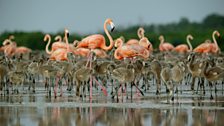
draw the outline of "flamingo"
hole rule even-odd
[[[193,40],[193,36],[189,34],[188,36],[187,34],[186,40],[188,44],[189,45],[183,44],[181,44],[175,47],[174,50],[175,51],[181,53],[191,52],[192,50],[192,46],[190,42],[190,40]]]
[[[30,53],[32,50],[28,48],[23,46],[20,46],[16,48],[15,53],[16,54],[21,54]],[[10,35],[8,39],[12,41],[14,40],[12,39],[15,39],[14,35]],[[18,43],[14,42],[16,45],[17,47],[17,44]]]
[[[215,30],[212,35],[212,36],[214,43],[206,42],[203,43],[198,46],[193,50],[194,52],[203,53],[215,53],[216,54],[220,52],[220,49],[217,43],[215,36],[216,34],[219,38],[220,37],[220,33],[216,30]]]
[[[54,51],[58,49],[62,48],[66,49],[67,47],[66,42],[65,44],[62,40],[62,37],[59,35],[58,34],[55,38],[55,41],[52,45],[52,51]]]
[[[16,48],[15,53],[16,54],[21,54],[30,53],[31,51],[32,50],[28,48],[23,46],[20,46]]]
[[[160,42],[159,49],[161,51],[170,51],[174,49],[174,46],[171,44],[163,41],[165,41],[163,34],[162,36],[161,34],[159,37]]]
[[[65,29],[65,39],[67,46],[66,50],[65,48],[58,48],[57,50],[53,50],[49,51],[48,47],[49,47],[51,40],[51,36],[48,34],[45,35],[44,40],[45,41],[49,40],[48,41],[48,42],[45,48],[46,53],[50,55],[51,55],[50,58],[51,60],[55,60],[59,61],[64,60],[68,60],[67,55],[67,54],[69,50],[68,39],[68,35],[69,33],[67,29]]]
[[[120,38],[118,38],[115,43],[115,47],[119,47],[115,50],[114,55],[115,59],[122,60],[120,59],[127,58],[131,58],[137,56],[139,56],[146,59],[147,58],[149,57],[149,51],[142,46],[135,44],[130,45],[124,44],[123,45],[123,40]]]
[[[137,34],[140,40],[141,39],[144,37],[144,32],[145,32],[143,28],[141,27],[140,27],[137,32]],[[139,40],[135,39],[131,39],[127,41],[126,44],[128,45],[135,44],[139,44]]]
[[[87,48],[82,48],[84,47],[77,48],[75,47],[72,51],[72,52],[74,55],[78,55],[84,57],[88,57],[90,54],[91,50]],[[105,51],[101,49],[92,49],[92,52],[95,53],[96,57],[101,58],[108,58],[109,57]],[[76,45],[77,41],[76,39],[74,42],[74,45]]]
[[[106,42],[104,36],[100,34],[97,34],[91,35],[83,39],[82,39],[80,43],[79,42],[77,47],[79,48],[82,47],[91,49],[100,48],[106,51],[111,50],[114,44],[114,42],[106,27],[108,26],[106,25],[110,24],[111,28],[111,31],[113,31],[115,27],[115,25],[113,23],[112,19],[106,19],[106,21],[104,23],[104,30],[108,38],[109,38],[110,44],[109,46],[106,46]]]
[[[205,64],[203,68],[202,69],[203,76],[208,80],[210,88],[210,92],[211,94],[210,99],[213,99],[211,85],[212,87],[212,82],[219,80],[222,80],[224,77],[224,69],[222,67],[218,66],[213,66],[209,67],[209,61],[205,60],[207,61],[204,61]],[[215,94],[217,90],[216,88],[216,84],[215,86]]]
[[[22,46],[17,47],[17,46],[16,42],[12,42],[11,40],[13,40],[9,37],[11,39],[6,39],[3,43],[3,47],[2,47],[6,56],[12,57],[13,56],[16,54],[18,55],[23,54],[30,53],[31,51],[32,50],[26,47]]]
[[[5,56],[11,57],[15,55],[16,45],[16,43],[11,41],[12,40],[6,39],[3,43],[4,48],[4,52]]]
[[[55,41],[52,45],[52,50],[54,51],[61,48],[66,49],[67,49],[67,44],[64,42],[66,41],[64,36],[63,41],[62,38],[60,35],[58,35],[55,37]],[[69,44],[69,52],[72,52],[73,50],[73,46],[74,48],[75,40],[73,44]]]
[[[145,37],[144,33],[145,33],[144,29],[141,27],[140,27],[137,32],[137,34],[140,40],[135,39],[131,39],[126,43],[127,45],[138,44],[144,47],[150,51],[151,53],[153,51],[153,47],[151,43],[149,41],[147,37]]]

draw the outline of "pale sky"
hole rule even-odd
[[[185,17],[191,21],[195,21],[200,22],[203,18],[212,13],[216,13],[224,15],[224,0],[134,0],[74,0],[0,0],[0,33],[7,31],[41,31],[49,33],[54,33],[62,30],[66,27],[72,32],[89,34],[87,33],[95,33],[103,30],[103,23],[106,18],[112,18],[116,27],[123,26],[127,26],[141,23],[142,24],[154,24],[174,22],[178,22],[180,18]]]

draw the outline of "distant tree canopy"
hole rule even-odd
[[[199,22],[191,22],[186,18],[185,17],[181,18],[179,22],[174,23],[162,24],[147,24],[142,26],[145,30],[145,36],[149,38],[149,39],[152,43],[154,48],[158,48],[159,43],[158,39],[159,35],[164,35],[166,41],[171,43],[175,45],[186,43],[186,37],[188,34],[192,34],[194,38],[192,42],[193,47],[195,47],[203,42],[207,39],[211,39],[212,41],[212,31],[217,30],[221,33],[221,37],[216,39],[222,51],[224,51],[224,44],[222,44],[224,41],[224,16],[217,14],[211,14],[204,18],[202,22],[198,23]],[[14,31],[16,32],[5,32],[0,35],[0,41],[1,43],[7,38],[11,35],[15,35],[15,40],[19,46],[26,46],[32,49],[37,50],[44,50],[46,44],[43,40],[45,34],[39,31],[35,32],[20,32]],[[130,26],[126,28],[117,28],[114,33],[111,33],[111,34],[115,41],[115,39],[121,36],[124,36],[126,41],[130,39],[134,38],[138,39],[137,32],[137,31],[140,26],[141,25],[133,25],[135,26]],[[86,35],[82,36],[77,34],[70,34],[69,41],[73,43],[74,39],[80,40],[86,36]],[[63,32],[59,32],[61,33],[51,34],[53,40],[56,35],[62,35],[63,37]],[[102,30],[102,34],[105,35],[103,31]],[[109,42],[106,36],[107,42]]]

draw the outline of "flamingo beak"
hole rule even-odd
[[[69,33],[67,33],[67,37],[69,38]]]
[[[111,30],[111,32],[113,32],[115,28],[115,24],[114,26],[113,22],[110,22]]]
[[[221,36],[222,35],[218,34],[218,37],[221,38]]]
[[[151,45],[149,43],[148,48],[149,50],[151,46]]]

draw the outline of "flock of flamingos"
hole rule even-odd
[[[29,82],[28,89],[35,93],[35,82],[42,80],[47,91],[46,95],[51,95],[51,87],[55,97],[63,95],[63,86],[67,85],[67,91],[74,91],[77,97],[86,97],[86,94],[89,93],[89,98],[92,99],[93,87],[97,89],[100,88],[103,94],[107,96],[109,90],[112,98],[118,98],[125,93],[126,98],[133,98],[132,88],[136,89],[134,95],[143,95],[148,90],[152,90],[151,87],[156,84],[156,90],[155,92],[158,96],[162,91],[161,85],[165,87],[167,95],[170,100],[174,100],[174,94],[178,92],[178,88],[184,84],[188,85],[194,94],[199,93],[203,96],[206,92],[205,87],[209,85],[210,99],[213,99],[213,85],[215,88],[215,94],[217,91],[216,85],[224,84],[224,58],[218,45],[215,37],[220,37],[220,33],[215,30],[212,34],[212,41],[208,39],[197,47],[193,49],[190,41],[193,40],[193,36],[189,34],[186,38],[187,44],[182,44],[175,47],[170,43],[165,41],[164,36],[159,36],[160,44],[159,49],[155,51],[152,44],[144,34],[144,28],[139,28],[137,32],[139,39],[131,39],[126,42],[124,36],[114,40],[107,29],[107,25],[111,25],[111,32],[116,28],[111,19],[106,19],[104,26],[104,30],[110,43],[107,47],[105,37],[100,34],[96,34],[88,36],[80,41],[76,40],[70,45],[68,41],[69,33],[66,28],[64,32],[64,37],[56,36],[55,41],[51,44],[51,36],[47,33],[44,38],[47,43],[45,49],[46,53],[33,51],[25,47],[18,47],[14,40],[14,36],[11,36],[4,41],[0,49],[2,53],[0,61],[0,78],[1,84],[0,89],[2,94],[18,93],[22,90],[24,82]],[[197,83],[197,89],[195,92],[195,83]],[[48,49],[51,45],[51,50]]]

